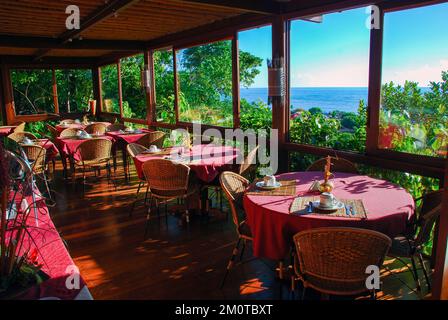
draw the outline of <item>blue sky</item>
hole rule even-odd
[[[296,87],[367,87],[370,38],[370,30],[365,26],[367,17],[366,8],[360,8],[339,13],[324,15],[323,23],[316,23],[299,20],[293,21],[291,25],[291,86]],[[421,86],[427,86],[430,81],[441,81],[440,75],[442,70],[448,70],[448,3],[385,14],[385,24],[383,61],[383,82],[393,81],[402,85],[406,79],[419,82]],[[264,59],[263,65],[260,69],[261,73],[256,79],[252,87],[267,87],[267,74],[266,59],[271,57],[271,30],[270,26],[239,32],[239,41],[240,49],[250,52]]]

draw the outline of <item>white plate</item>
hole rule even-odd
[[[339,201],[338,200],[337,204],[332,207],[324,207],[320,205],[320,201],[317,201],[313,202],[313,207],[315,207],[320,210],[328,211],[332,211],[344,208],[345,204]]]
[[[270,190],[278,188],[282,186],[282,184],[281,183],[277,181],[275,185],[271,186],[269,186],[265,185],[264,181],[260,181],[256,183],[256,187],[261,189]]]

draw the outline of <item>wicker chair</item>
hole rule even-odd
[[[44,182],[47,192],[50,201],[52,198],[50,190],[46,173],[47,169],[46,160],[46,149],[40,146],[36,145],[23,145],[21,146],[28,159],[32,163],[31,167],[34,175],[41,178]]]
[[[108,132],[113,132],[121,130],[125,130],[127,128],[124,124],[120,123],[115,123],[110,125],[106,128]]]
[[[87,125],[84,130],[85,131],[90,134],[94,134],[103,135],[105,134],[107,129],[107,125],[103,123],[92,123],[94,124]]]
[[[254,179],[253,178],[254,172],[256,168],[256,156],[259,148],[258,144],[254,149],[252,149],[244,159],[241,164],[237,167],[235,172],[243,176],[250,177],[251,179],[250,180]]]
[[[136,143],[137,143],[144,146],[148,148],[151,146],[149,145],[155,145],[159,148],[163,148],[163,146],[165,138],[165,133],[161,131],[153,131],[155,132],[150,132],[141,137]]]
[[[304,283],[302,299],[308,286],[326,295],[354,295],[366,293],[366,268],[370,265],[381,267],[385,257],[391,245],[391,238],[379,232],[363,229],[335,227],[312,229],[297,233],[293,238],[296,248],[296,257],[294,265],[296,277]],[[372,291],[373,298],[376,292]]]
[[[148,231],[152,200],[155,200],[157,209],[159,209],[159,204],[178,199],[183,199],[185,204],[185,219],[188,224],[190,219],[188,208],[188,197],[198,192],[197,184],[189,177],[190,169],[188,166],[180,163],[176,163],[165,159],[152,159],[143,163],[142,169],[149,188],[150,196],[150,203],[148,211],[145,232],[145,238]]]
[[[111,167],[110,162],[112,158],[112,141],[102,138],[93,138],[85,141],[80,144],[74,153],[79,153],[80,157],[80,160],[74,163],[73,182],[76,178],[76,168],[81,166],[83,174],[83,186],[85,187],[86,174],[85,176],[86,169],[92,169],[96,171],[100,171],[104,166],[107,170],[109,180],[111,176]]]
[[[440,190],[435,192],[431,192],[419,198],[415,199],[416,202],[421,200],[422,201],[420,209],[414,216],[410,230],[407,234],[396,237],[392,240],[392,245],[389,256],[395,258],[406,266],[412,274],[418,291],[421,291],[421,287],[415,258],[418,258],[428,287],[429,292],[431,288],[428,272],[423,259],[423,245],[429,241],[434,224],[440,215],[441,211],[441,206],[444,189]],[[408,265],[402,258],[407,258],[411,260],[412,270]]]
[[[34,134],[27,132],[14,132],[9,135],[8,134],[8,138],[13,140],[19,143],[20,142],[26,137],[32,140],[36,140],[37,138]]]
[[[147,149],[147,148],[141,145],[135,143],[131,143],[126,146],[126,147],[128,155],[133,159],[139,154]],[[141,189],[146,182],[147,181],[143,179],[139,179],[139,183],[137,191],[134,202],[133,203],[129,215],[132,216],[133,211],[136,204],[137,203],[139,194]],[[149,188],[149,186],[148,185],[145,196],[145,202],[144,202],[146,205]],[[128,164],[129,166],[129,162],[128,160]]]
[[[73,124],[75,123],[75,120],[71,119],[64,119],[60,121],[61,126],[62,125],[66,125]]]
[[[60,138],[67,138],[74,137],[76,136],[79,129],[73,128],[66,128],[68,129],[64,129],[59,135]]]
[[[24,122],[20,122],[22,123],[19,123],[13,131],[14,132],[24,132],[25,130],[26,123]]]
[[[333,172],[339,172],[350,173],[359,174],[359,172],[355,164],[345,159],[341,158],[339,158],[331,157],[332,167]],[[306,171],[324,171],[324,167],[326,163],[326,158],[323,158],[316,161],[307,168]]]
[[[252,234],[250,229],[246,222],[245,217],[242,220],[240,212],[245,212],[242,203],[243,196],[246,189],[249,184],[249,181],[240,175],[230,171],[226,171],[221,174],[219,179],[223,192],[229,203],[232,215],[233,222],[236,228],[238,239],[236,246],[233,250],[232,255],[228,263],[224,277],[221,284],[221,289],[224,285],[228,274],[234,263],[235,258],[238,254],[241,241],[244,243],[240,254],[240,260],[242,258],[247,241],[252,241]]]

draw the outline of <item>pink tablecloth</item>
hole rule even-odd
[[[215,146],[210,144],[208,145],[194,145],[191,150],[184,153],[184,157],[192,160],[185,162],[196,174],[199,179],[207,183],[213,181],[218,176],[221,171],[230,170],[235,163],[239,153],[239,149],[228,146]],[[164,157],[166,156],[142,154],[133,159],[134,161],[139,178],[143,178],[142,167],[143,163],[151,159]]]
[[[68,158],[73,157],[74,161],[79,161],[80,159],[80,155],[76,151],[79,146],[82,142],[86,141],[86,139],[70,138],[62,138],[58,137],[55,141],[61,153],[61,157]],[[104,135],[99,138],[102,138],[107,139],[112,141],[113,139],[106,135]]]
[[[114,142],[121,143],[125,144],[126,145],[130,143],[135,143],[142,137],[146,134],[152,131],[144,129],[143,129],[142,128],[142,133],[131,134],[127,134],[119,133],[119,131],[109,132],[105,133],[114,139]]]
[[[84,298],[90,295],[83,279],[79,276],[79,287],[67,288],[66,283],[67,278],[74,272],[79,273],[50,217],[49,213],[44,201],[37,201],[38,213],[38,226],[36,226],[34,212],[32,210],[27,221],[29,235],[25,237],[22,252],[37,252],[37,259],[36,263],[42,265],[42,269],[50,278],[41,284],[30,289],[21,299],[39,299],[47,297],[54,297],[65,300],[72,300],[80,297],[81,290],[83,292]],[[27,196],[26,200],[28,204],[32,204],[33,200],[31,196]],[[19,208],[19,204],[22,200],[22,196],[17,196]]]
[[[15,128],[15,126],[4,126],[0,127],[0,137],[4,137],[7,136],[12,133]]]
[[[383,233],[391,237],[395,236],[406,231],[408,220],[414,212],[414,202],[412,197],[406,190],[386,181],[380,180],[365,176],[341,173],[336,173],[334,195],[341,199],[362,199],[364,205],[367,212],[367,219],[363,220],[343,217],[332,217],[324,215],[305,215],[301,216],[290,214],[289,209],[295,196],[270,196],[244,195],[244,206],[247,216],[247,222],[251,229],[253,237],[253,250],[255,256],[279,260],[287,256],[292,242],[292,236],[298,232],[309,229],[321,227],[351,227],[375,230]],[[289,180],[297,179],[298,183],[296,190],[296,195],[303,195],[308,193],[308,189],[314,179],[322,179],[322,172],[301,172],[279,175],[278,179]]]

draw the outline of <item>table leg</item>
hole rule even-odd
[[[122,149],[123,167],[125,176],[125,180],[127,183],[128,179],[128,170],[127,159],[127,155],[126,144],[123,144],[121,149]]]

